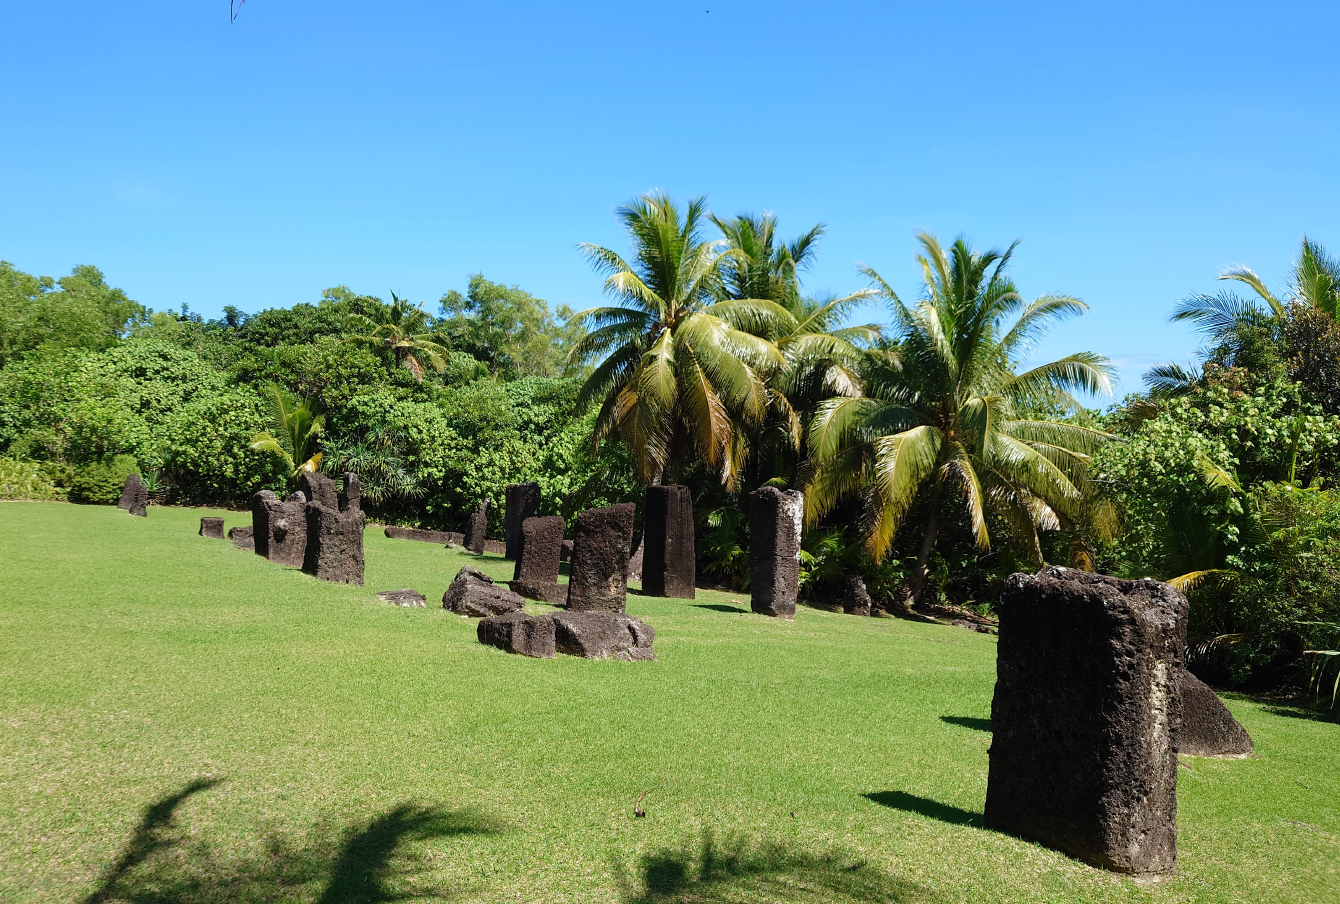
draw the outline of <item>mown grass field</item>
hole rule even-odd
[[[1040,847],[982,828],[995,639],[952,628],[802,609],[793,624],[756,617],[726,594],[703,592],[692,602],[629,597],[629,611],[655,625],[657,664],[517,658],[476,644],[475,623],[441,611],[438,601],[466,554],[367,532],[367,587],[331,586],[195,533],[202,510],[152,508],[146,521],[111,508],[8,502],[0,507],[0,896],[7,902],[391,901],[700,902],[771,901],[980,902],[1340,902],[1340,725],[1242,698],[1227,701],[1257,742],[1258,758],[1240,761],[1187,760],[1179,778],[1180,861],[1174,878],[1146,885],[1095,870]],[[374,591],[408,586],[426,593],[433,609],[405,611],[379,603]],[[510,577],[510,564],[489,556],[486,570]],[[249,523],[249,516],[227,512],[228,526]],[[631,815],[641,791],[646,819]]]

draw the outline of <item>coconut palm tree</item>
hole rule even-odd
[[[683,213],[667,196],[657,193],[639,197],[616,212],[634,247],[631,264],[615,252],[593,244],[581,244],[581,251],[606,278],[604,288],[619,304],[586,310],[575,316],[590,331],[572,350],[573,361],[600,361],[578,395],[579,410],[599,404],[593,437],[595,445],[616,433],[628,446],[640,480],[649,485],[680,477],[686,455],[693,449],[731,488],[748,452],[740,426],[759,423],[768,405],[768,394],[762,371],[780,364],[783,357],[773,343],[761,337],[786,311],[769,299],[722,299],[723,271],[731,254],[724,241],[705,241],[700,232],[707,214],[703,197],[690,201]]]
[[[426,364],[441,373],[445,368],[445,357],[449,353],[430,329],[430,318],[420,305],[414,305],[392,293],[393,304],[381,306],[373,317],[360,314],[350,314],[347,319],[351,329],[364,330],[361,334],[349,337],[348,341],[391,352],[397,365],[405,367],[417,382],[422,382]]]
[[[272,430],[259,433],[253,437],[249,447],[254,451],[275,454],[283,461],[290,485],[295,487],[301,474],[320,471],[322,455],[317,447],[324,428],[325,415],[316,412],[311,402],[293,396],[272,382],[265,387],[264,392],[271,404]]]
[[[843,297],[811,298],[803,293],[798,274],[812,262],[825,228],[820,223],[787,244],[778,242],[776,217],[770,214],[761,216],[743,215],[728,219],[712,217],[732,251],[724,266],[722,296],[728,299],[763,298],[776,302],[786,313],[774,318],[767,336],[782,354],[783,362],[765,374],[770,393],[769,415],[754,443],[757,452],[764,446],[788,447],[798,452],[804,448],[804,435],[814,411],[820,401],[839,395],[860,395],[859,371],[864,349],[881,336],[877,324],[843,326],[854,310],[871,299],[873,293],[866,289]]]
[[[1038,531],[1060,528],[1062,516],[1078,520],[1085,497],[1086,468],[1091,452],[1110,437],[1099,431],[1030,416],[1030,412],[1078,408],[1071,391],[1110,392],[1111,365],[1097,354],[1083,352],[1016,372],[1036,341],[1056,320],[1082,313],[1088,306],[1071,296],[1047,295],[1026,304],[1005,271],[1013,250],[976,252],[961,238],[946,251],[933,235],[919,234],[925,297],[913,308],[904,304],[885,280],[872,268],[862,268],[892,310],[900,360],[872,358],[865,375],[865,396],[835,398],[821,405],[808,438],[815,470],[806,490],[807,515],[812,523],[844,499],[855,495],[864,504],[868,552],[877,563],[889,552],[897,529],[915,505],[926,514],[921,541],[909,585],[912,604],[920,597],[946,505],[959,506],[981,551],[991,547],[987,516],[992,512],[1030,559],[1042,561]]]

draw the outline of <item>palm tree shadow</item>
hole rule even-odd
[[[877,804],[893,809],[916,813],[954,825],[974,825],[980,827],[984,824],[983,814],[971,812],[958,807],[899,791],[881,791],[864,794],[863,797]]]
[[[406,865],[400,851],[405,843],[499,832],[493,821],[470,811],[456,811],[406,802],[361,824],[337,832],[319,828],[306,834],[314,839],[297,845],[282,838],[269,837],[261,855],[228,855],[183,831],[176,821],[177,810],[193,795],[218,785],[221,779],[199,779],[149,806],[123,851],[82,904],[215,904],[245,904],[292,899],[298,891],[302,900],[315,900],[320,904],[381,904],[430,896],[447,897],[450,890],[419,887],[420,871]]]
[[[883,904],[909,904],[934,900],[927,891],[914,883],[896,877],[868,863],[833,852],[819,855],[776,843],[757,845],[736,837],[718,845],[710,831],[705,833],[699,846],[663,850],[643,856],[639,871],[640,882],[631,881],[619,866],[614,868],[624,904],[679,904],[682,900],[701,904],[725,904],[742,900],[820,901]]]

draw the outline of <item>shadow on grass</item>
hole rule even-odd
[[[701,608],[719,612],[734,613],[747,613],[751,611],[749,608],[724,604],[715,604],[703,603],[701,604],[694,604],[694,608]]]
[[[946,723],[984,732],[992,732],[992,727],[990,719],[986,719],[970,717],[948,716],[941,716],[940,720]]]
[[[1262,711],[1269,714],[1287,718],[1325,722],[1340,722],[1340,709],[1328,711],[1323,709],[1318,709],[1280,704],[1262,706]]]
[[[265,838],[262,853],[224,855],[177,824],[177,811],[190,796],[218,785],[220,779],[199,780],[149,806],[126,847],[82,904],[211,904],[229,902],[248,904],[297,898],[327,904],[374,904],[428,897],[451,897],[450,890],[425,886],[420,880],[424,870],[410,865],[411,855],[401,849],[405,843],[499,832],[493,822],[475,813],[404,803],[364,823],[338,830],[326,826],[304,833],[307,840],[298,845],[277,837]]]
[[[983,826],[983,815],[940,802],[899,791],[882,791],[864,794],[865,798],[877,804],[890,808],[918,814],[954,825],[968,825]]]
[[[732,839],[718,845],[709,831],[698,846],[652,853],[642,857],[637,883],[615,868],[624,904],[678,904],[720,904],[748,900],[803,902],[874,902],[878,904],[894,904],[935,901],[929,893],[910,881],[900,879],[871,864],[835,853],[819,854],[799,851],[782,844],[753,845],[742,839]]]

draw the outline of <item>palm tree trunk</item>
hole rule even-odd
[[[917,604],[925,588],[927,573],[927,564],[935,543],[938,529],[938,519],[939,499],[937,493],[933,499],[930,513],[927,521],[926,530],[913,573],[909,576],[909,585],[910,597],[908,605],[909,609]]]

